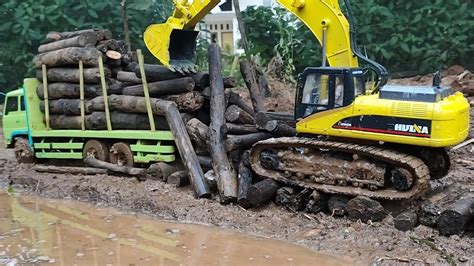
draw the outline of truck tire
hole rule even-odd
[[[83,158],[85,158],[88,156],[92,156],[100,161],[109,162],[110,157],[109,153],[109,149],[107,144],[101,141],[95,140],[88,140],[84,146],[83,151]]]
[[[129,144],[122,142],[116,142],[118,143],[113,144],[110,150],[110,162],[119,165],[124,166],[128,166],[132,167],[134,164],[133,153],[130,148]]]
[[[27,139],[23,137],[17,137],[15,141],[14,148],[15,156],[18,162],[21,163],[30,164],[35,162],[34,150],[33,149],[29,143],[28,139]]]

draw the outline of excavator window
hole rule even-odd
[[[306,117],[313,114],[350,105],[358,95],[365,93],[365,85],[362,73],[359,69],[335,68],[324,67],[322,68],[308,68],[301,74],[299,79],[295,109],[295,119]]]

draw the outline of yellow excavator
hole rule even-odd
[[[321,44],[323,52],[323,67],[307,67],[299,76],[295,104],[296,137],[274,138],[258,142],[251,148],[251,168],[260,176],[276,179],[287,184],[315,189],[328,193],[352,195],[363,195],[375,198],[397,200],[421,195],[427,189],[429,178],[439,178],[447,175],[451,164],[446,148],[460,143],[467,137],[469,129],[469,104],[461,93],[452,93],[450,89],[439,85],[439,76],[435,76],[431,86],[394,86],[386,85],[388,73],[385,68],[360,53],[356,44],[356,32],[352,22],[352,11],[348,0],[344,0],[347,12],[343,14],[338,0],[277,0],[280,4],[297,17],[311,30]],[[191,3],[186,0],[174,1],[175,9],[173,14],[165,23],[149,26],[144,35],[145,42],[151,53],[172,70],[185,73],[194,71],[195,40],[198,32],[194,30],[196,24],[220,2],[216,0],[196,0]],[[369,71],[375,73],[376,77],[372,86],[365,87]],[[360,61],[365,67],[359,66]]]

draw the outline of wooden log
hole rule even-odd
[[[145,130],[149,130],[150,128],[148,116],[144,114],[127,113],[115,112],[111,112],[110,116],[113,129],[122,129]],[[54,129],[81,129],[82,120],[80,116],[54,115],[50,115],[50,126]],[[97,130],[102,130],[107,129],[105,112],[93,112],[90,114],[85,116],[86,129]],[[155,116],[155,128],[161,130],[169,130],[169,127],[164,117],[160,116]]]
[[[225,95],[227,103],[235,105],[239,107],[243,110],[248,113],[253,117],[255,116],[255,112],[252,107],[248,105],[246,101],[243,100],[241,96],[237,93],[229,89],[226,89],[225,91]]]
[[[50,100],[59,99],[78,99],[80,95],[80,89],[79,84],[67,83],[49,83],[48,86],[48,97]],[[101,89],[97,86],[88,85],[84,87],[84,94],[85,98],[93,98],[101,95]],[[37,94],[40,99],[44,100],[44,91],[43,86],[41,83],[37,88]]]
[[[241,161],[239,164],[238,169],[238,199],[237,201],[240,206],[247,209],[251,207],[252,205],[248,199],[248,190],[249,188],[252,184],[253,175],[251,170]]]
[[[225,106],[224,88],[222,75],[221,56],[220,47],[216,44],[211,44],[208,51],[209,53],[210,84],[211,91],[210,108],[211,106],[210,114],[211,118],[210,129],[210,153],[213,160],[213,167],[214,171],[218,177],[218,188],[221,202],[226,203],[237,200],[238,191],[237,174],[230,164],[224,144],[224,136],[221,129],[225,122],[224,116]]]
[[[98,65],[98,58],[103,55],[94,47],[69,47],[44,53],[37,55],[33,58],[33,62],[36,68],[40,68],[43,64],[49,67],[54,67],[72,65],[77,65],[81,60],[85,66],[94,67]]]
[[[261,94],[257,79],[256,71],[250,62],[246,60],[240,61],[240,68],[242,76],[243,77],[250,94],[250,96],[255,113],[262,111],[266,111],[264,109],[264,103],[262,94]]]
[[[243,135],[248,134],[261,132],[253,125],[246,125],[238,124],[226,123],[222,128],[223,134],[239,135]]]
[[[394,224],[395,228],[401,231],[408,231],[414,229],[418,224],[418,217],[416,213],[414,212],[409,211],[401,213],[394,218]]]
[[[49,112],[52,114],[76,115],[81,115],[81,100],[77,99],[59,99],[57,100],[50,100],[48,104],[49,106]],[[85,113],[87,114],[91,113],[90,107],[90,103],[86,100],[84,104],[85,109]],[[45,113],[45,106],[44,101],[40,101],[40,110]]]
[[[117,60],[121,59],[122,55],[119,52],[111,50],[108,50],[105,54],[108,59],[116,60]],[[111,61],[114,62],[119,62],[115,64],[113,65],[119,66],[121,65],[121,61]],[[110,64],[110,60],[106,61]]]
[[[385,211],[381,204],[379,202],[364,196],[358,196],[348,201],[346,208],[349,218],[353,220],[360,220],[365,223],[370,220],[373,222],[381,221],[386,216]]]
[[[76,83],[79,83],[79,70],[76,68],[48,68],[47,73],[48,82]],[[92,84],[98,84],[100,81],[100,73],[98,68],[85,68],[84,71],[84,79],[85,83]],[[109,68],[104,68],[104,74],[106,78],[111,78],[111,72]],[[42,72],[37,70],[37,78],[42,82]]]
[[[437,227],[441,235],[449,236],[452,235],[461,235],[474,217],[474,196],[469,196],[460,199],[455,202],[449,206],[441,213],[437,222]]]
[[[202,123],[202,122],[195,118],[193,118],[186,123],[186,128],[197,154],[208,154],[209,152],[209,127]]]
[[[117,80],[118,80],[122,82],[134,84],[141,84],[142,82],[142,80],[136,76],[134,72],[119,71],[117,74]]]
[[[198,110],[203,106],[204,102],[204,98],[199,92],[195,91],[190,91],[192,92],[188,92],[175,95],[167,95],[163,97],[161,97],[165,100],[174,102],[177,104],[179,111],[184,112],[192,113]]]
[[[168,178],[172,173],[176,172],[183,171],[185,168],[181,161],[179,160],[178,160],[171,163],[160,162],[152,164],[147,168],[147,175],[154,179],[166,182]]]
[[[90,175],[107,174],[107,170],[105,169],[100,169],[88,167],[68,167],[64,166],[44,165],[35,165],[33,168],[34,171],[44,173],[68,174],[79,175],[77,174],[84,175]]]
[[[110,39],[112,38],[112,34],[110,30],[106,29],[85,29],[87,30],[82,30],[70,32],[49,32],[46,37],[47,42],[52,42],[70,38],[78,36],[90,32],[95,34],[97,38],[96,37],[97,41],[101,41],[105,39]]]
[[[229,77],[224,77],[223,80],[224,84],[224,88],[233,88],[237,87],[237,82],[236,78],[232,76],[227,76]]]
[[[177,147],[182,160],[186,168],[190,175],[190,181],[194,189],[195,196],[199,198],[207,198],[211,197],[211,194],[203,172],[198,160],[185,126],[178,109],[175,103],[168,101],[162,101],[158,103],[160,108],[165,111],[166,119],[175,139],[175,143]]]
[[[172,173],[167,179],[167,183],[173,185],[174,185],[177,187],[182,187],[186,186],[190,184],[189,180],[189,176],[187,171],[185,170],[181,171],[180,171]]]
[[[283,123],[276,120],[270,120],[272,121],[268,121],[263,129],[264,130],[271,133],[273,136],[278,137],[289,137],[296,136],[297,133],[295,128],[289,126]]]
[[[148,83],[148,88],[150,96],[153,97],[164,95],[181,93],[193,91],[195,84],[193,79],[188,77],[184,77],[184,78]],[[134,86],[127,87],[123,89],[123,94],[126,95],[140,96],[144,96],[143,85],[136,85]]]
[[[208,170],[205,174],[205,178],[208,184],[210,189],[213,193],[218,192],[218,185],[217,178],[218,178],[214,171],[214,170],[210,169],[212,170]]]
[[[146,175],[146,173],[145,169],[141,168],[136,168],[128,166],[114,164],[102,161],[99,160],[92,156],[86,156],[88,157],[84,158],[84,163],[87,165],[98,168],[105,169],[118,173],[120,173],[132,176],[136,176],[142,178]]]
[[[180,73],[170,71],[168,68],[162,65],[146,64],[144,66],[146,76],[148,81],[153,82],[177,79],[185,77],[189,77],[193,79],[197,90],[201,90],[209,86],[210,82],[209,74],[200,72],[191,74],[184,75],[178,74]],[[141,78],[141,74],[139,69],[137,66],[135,69],[135,73],[137,77]]]
[[[323,211],[327,209],[328,201],[328,197],[327,195],[322,193],[315,190],[309,195],[308,201],[305,207],[305,212],[310,213],[317,213]]]
[[[238,149],[248,149],[254,144],[259,141],[267,139],[272,137],[270,134],[266,133],[251,133],[253,134],[241,135],[236,135],[228,136],[228,137],[225,143],[226,150],[229,152]]]
[[[418,215],[420,224],[431,227],[436,227],[437,221],[441,212],[438,206],[431,202],[427,202],[422,204],[418,212]]]
[[[208,170],[212,169],[212,158],[208,156],[204,156],[200,155],[202,156],[197,156],[198,158],[198,160],[203,169],[207,169]]]
[[[312,191],[308,189],[304,189],[303,191],[299,191],[291,187],[282,187],[276,191],[275,202],[278,205],[283,206],[294,212],[304,210],[308,201],[309,196]]]
[[[279,122],[279,123],[283,123],[293,128],[295,128],[296,124],[294,120],[294,115],[289,113],[271,112],[260,112],[256,114],[255,123],[258,129],[265,129],[266,124],[270,121],[275,120]]]
[[[247,198],[253,206],[260,206],[272,200],[275,196],[277,191],[280,187],[278,183],[274,179],[268,178],[256,183],[249,187],[247,194]]]
[[[124,95],[108,95],[109,108],[112,110],[131,113],[147,113],[146,105],[146,101],[145,97],[134,96]],[[150,98],[151,105],[153,114],[162,116],[165,115],[165,111],[161,109],[160,103],[164,100],[154,98]],[[104,100],[102,96],[100,96],[95,98],[90,101],[90,109],[94,111],[104,111]]]
[[[38,53],[44,53],[65,48],[72,47],[79,47],[94,46],[97,42],[97,35],[91,32],[86,32],[71,38],[61,40],[54,42],[41,45],[38,48]]]
[[[338,216],[343,216],[347,213],[346,208],[347,204],[350,199],[349,197],[342,195],[332,195],[328,200],[328,208],[331,215]]]
[[[254,122],[253,117],[242,109],[235,105],[231,105],[226,109],[225,116],[226,120],[231,123],[246,124],[253,124]]]

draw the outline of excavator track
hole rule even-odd
[[[313,189],[332,194],[341,194],[355,196],[361,195],[377,199],[400,200],[421,196],[427,188],[430,177],[428,168],[422,160],[414,156],[396,151],[374,146],[297,137],[283,137],[281,138],[274,138],[258,142],[252,147],[250,158],[252,168],[258,175],[276,180],[288,185]],[[398,174],[410,176],[407,187],[395,189],[387,179],[387,173],[393,173],[394,168]],[[368,179],[356,179],[349,177],[337,180],[344,173],[358,173]],[[262,156],[269,152],[273,152],[273,158],[269,166],[268,160],[262,162]],[[332,158],[332,154],[350,155],[348,159]],[[324,180],[320,173],[325,173],[328,178]],[[334,166],[334,169],[327,169],[329,165]],[[361,169],[350,169],[350,167],[358,167]],[[385,173],[380,173],[383,168]],[[312,172],[317,174],[308,174]]]

